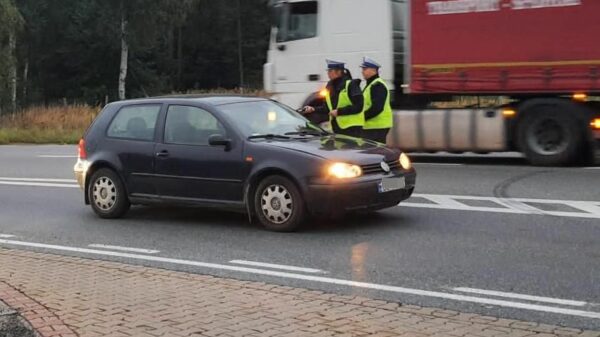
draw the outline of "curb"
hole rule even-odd
[[[5,282],[0,281],[0,336],[13,337],[21,336],[28,337],[79,337],[76,333],[53,313],[42,305]]]
[[[4,302],[0,301],[0,336],[7,337],[37,337],[33,329],[18,313],[7,306]]]

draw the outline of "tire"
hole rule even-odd
[[[529,162],[534,165],[541,166],[557,166],[570,164],[577,160],[583,146],[584,140],[584,133],[579,124],[576,118],[572,116],[573,111],[567,105],[557,105],[555,106],[542,106],[533,110],[524,117],[518,130],[518,143],[521,150]],[[562,107],[564,111],[559,111]]]
[[[126,190],[119,176],[111,169],[102,168],[95,172],[91,175],[90,183],[88,187],[88,194],[91,206],[93,210],[99,217],[107,219],[121,218],[129,210],[130,204]]]
[[[306,216],[305,204],[301,194],[294,182],[283,176],[274,175],[267,177],[260,182],[257,187],[254,194],[254,211],[257,218],[263,227],[271,231],[284,232],[291,232],[297,230],[302,224]]]

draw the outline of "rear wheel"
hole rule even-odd
[[[118,218],[123,216],[129,209],[130,205],[125,188],[118,175],[112,170],[103,168],[98,170],[92,175],[88,189],[88,193],[91,206],[95,213],[102,218]]]
[[[273,231],[286,232],[294,231],[300,227],[305,217],[305,210],[304,201],[296,185],[289,179],[285,177],[275,175],[268,177],[261,181],[256,189],[254,199],[254,211],[259,221],[265,228]]]
[[[583,132],[578,124],[577,119],[570,115],[571,111],[568,109],[564,111],[556,111],[562,106],[558,105],[556,106],[546,106],[535,109],[525,116],[519,129],[519,145],[526,157],[532,164],[543,166],[562,165],[569,164],[575,161],[582,148],[584,139]]]

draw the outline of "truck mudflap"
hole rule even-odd
[[[426,110],[394,110],[394,125],[388,136],[387,145],[399,148],[405,151],[454,151],[458,152],[473,151],[507,151],[507,143],[506,122],[500,109],[430,109]]]

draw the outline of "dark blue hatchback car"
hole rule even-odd
[[[210,97],[170,97],[123,101],[107,105],[85,134],[79,145],[79,159],[75,166],[75,175],[84,192],[85,200],[101,218],[117,218],[123,216],[132,204],[164,203],[222,208],[246,212],[269,230],[290,231],[297,229],[308,216],[336,216],[355,211],[372,211],[395,206],[412,195],[416,175],[407,156],[400,151],[372,141],[332,134],[311,123],[297,112],[273,100],[251,97],[214,96]]]

